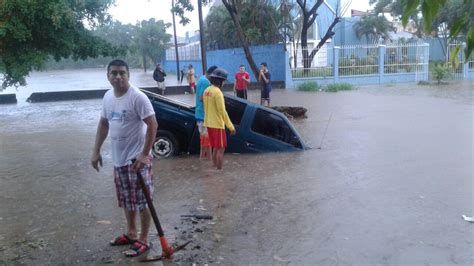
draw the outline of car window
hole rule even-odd
[[[294,146],[298,148],[302,148],[301,143],[296,135],[291,128],[284,119],[274,114],[267,111],[261,109],[257,109],[251,128],[254,132],[259,133],[277,140],[285,142]]]
[[[225,100],[226,110],[229,116],[229,117],[234,125],[240,125],[247,104],[228,98],[225,98]]]

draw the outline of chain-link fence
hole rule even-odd
[[[198,43],[196,44],[189,44],[184,46],[178,47],[178,52],[179,60],[199,60],[201,59],[200,48],[200,44]],[[177,60],[176,59],[176,54],[174,46],[173,48],[166,49],[166,60],[171,61]]]

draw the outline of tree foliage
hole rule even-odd
[[[392,13],[400,17],[404,26],[410,21],[421,21],[417,24],[425,33],[430,34],[434,32],[436,34],[447,35],[444,33],[449,33],[449,41],[461,38],[465,40],[467,45],[465,51],[466,56],[470,57],[474,48],[474,1],[470,0],[371,0],[370,3],[376,3],[375,10],[378,11],[385,7],[391,7]],[[454,50],[454,54],[459,53],[459,46]],[[457,58],[455,55],[453,58]]]
[[[164,59],[165,51],[171,35],[167,34],[166,29],[171,25],[161,20],[150,19],[139,22],[135,25],[129,24],[123,24],[118,21],[111,21],[93,30],[92,33],[99,38],[107,40],[111,44],[119,48],[124,52],[121,56],[128,64],[130,67],[146,69],[149,64],[154,64]],[[98,58],[74,61],[71,58],[63,59],[57,62],[53,60],[49,60],[46,65],[46,69],[82,68],[102,66],[108,63],[113,58],[99,56]]]
[[[279,33],[280,17],[278,14],[278,10],[273,6],[260,1],[248,1],[243,4],[240,23],[251,45],[273,44],[283,40]],[[205,20],[206,27],[205,32],[207,42],[209,49],[222,49],[239,47],[241,46],[239,38],[235,29],[235,26],[229,13],[223,5],[211,8],[209,13]],[[273,17],[275,25],[269,23],[269,17]]]
[[[109,19],[106,11],[115,0],[87,1],[49,0],[33,0],[29,1],[17,0],[0,0],[0,69],[3,73],[2,81],[2,88],[9,86],[25,85],[25,76],[34,69],[41,69],[50,56],[57,60],[61,58],[86,59],[84,58],[116,54],[118,50],[104,40],[92,34],[89,29],[101,24]]]
[[[453,40],[464,32],[466,33],[465,40],[466,38],[466,44],[465,54],[468,59],[470,58],[474,49],[474,2],[471,0],[463,0],[463,4],[461,5],[459,17],[454,20],[453,24],[449,30],[450,33],[449,38]],[[433,21],[434,21],[446,4],[447,0],[402,0],[404,11],[402,18],[402,23],[406,25],[410,16],[420,10],[422,15],[425,27],[424,28],[425,31],[429,31]],[[459,52],[460,47],[457,47],[453,52],[454,56],[451,58],[457,58],[456,54]]]
[[[143,60],[143,66],[145,71],[147,70],[147,66],[149,61],[156,63],[164,59],[164,55],[166,47],[166,45],[170,40],[171,35],[166,33],[166,29],[171,26],[171,24],[162,22],[164,21],[162,20],[157,21],[153,18],[149,20],[144,20],[136,25],[135,29],[136,29],[135,37],[134,41],[138,52],[142,56]]]
[[[255,78],[258,78],[258,69],[255,63],[250,51],[251,39],[249,39],[253,36],[247,36],[247,34],[254,35],[258,33],[253,30],[246,32],[242,25],[242,13],[244,9],[244,5],[248,3],[257,2],[265,2],[268,0],[260,0],[256,1],[246,0],[220,0],[230,16],[234,25],[236,34],[243,49],[248,63],[254,74]],[[189,20],[186,16],[185,11],[192,11],[194,7],[189,0],[177,0],[175,4],[172,9],[174,13],[181,17],[181,23],[185,24],[189,22]],[[212,0],[201,0],[201,4],[208,4],[212,2]]]
[[[384,40],[389,38],[389,32],[394,30],[394,28],[390,22],[383,16],[373,15],[369,15],[371,16],[366,16],[362,17],[359,21],[354,24],[354,28],[356,35],[359,39],[365,35],[366,40],[368,44],[370,43],[375,44],[379,42],[380,38],[384,39]]]

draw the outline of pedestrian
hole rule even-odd
[[[190,89],[191,93],[194,94],[195,92],[195,84],[196,84],[194,68],[193,68],[192,64],[189,64],[188,69],[187,75],[187,79]]]
[[[165,93],[166,86],[165,85],[165,80],[166,74],[160,63],[159,62],[156,66],[156,67],[153,74],[153,79],[157,82],[157,86],[160,91],[161,89],[161,94],[164,95]]]
[[[203,96],[204,92],[210,85],[209,76],[218,66],[212,66],[207,69],[206,74],[200,77],[197,83],[196,88],[196,99],[195,116],[197,123],[198,129],[200,136],[200,158],[207,158],[212,159],[211,148],[209,140],[208,132],[206,127],[204,127],[204,111]]]
[[[225,80],[227,79],[228,73],[224,69],[216,68],[209,76],[211,85],[205,90],[203,98],[204,104],[204,126],[207,128],[212,150],[212,158],[213,164],[217,169],[222,170],[224,153],[227,143],[225,128],[226,127],[230,130],[230,134],[234,135],[236,131],[231,121],[225,108],[225,103],[223,94],[221,90]]]
[[[259,76],[259,82],[260,80],[262,84],[261,95],[261,105],[262,105],[269,107],[270,105],[270,92],[272,91],[271,78],[271,74],[267,67],[267,63],[262,61]],[[268,103],[265,105],[264,102]]]
[[[115,184],[118,206],[124,208],[125,217],[127,222],[127,231],[110,242],[111,246],[131,245],[123,254],[132,257],[139,256],[150,248],[148,237],[151,218],[144,194],[137,180],[137,171],[140,171],[150,195],[153,195],[153,176],[151,150],[158,126],[153,108],[147,96],[137,88],[129,84],[130,75],[128,65],[123,60],[112,60],[107,67],[107,77],[113,89],[107,91],[103,98],[103,103],[101,115],[97,130],[91,161],[92,167],[98,171],[103,162],[100,151],[101,147],[108,135],[110,135]],[[141,223],[141,230],[138,236],[136,221],[137,212],[139,212]]]
[[[240,65],[239,70],[240,71],[235,74],[234,91],[235,92],[236,92],[237,97],[245,99],[247,99],[247,86],[249,82],[250,84],[250,77],[249,73],[245,71],[245,67],[244,65]]]

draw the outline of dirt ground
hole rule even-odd
[[[473,177],[474,170],[473,149],[473,82],[452,82],[441,86],[422,86],[411,84],[360,87],[356,90],[336,93],[284,91],[272,91],[272,104],[302,106],[308,108],[308,118],[292,122],[312,149],[302,152],[249,155],[239,154],[226,154],[223,172],[212,170],[209,163],[193,155],[155,161],[155,206],[168,239],[175,244],[193,240],[187,249],[175,254],[174,258],[154,264],[321,264],[325,265],[356,264],[474,264],[474,225],[461,219],[461,215],[474,216]],[[78,101],[0,106],[0,265],[89,264],[129,264],[139,260],[125,258],[120,252],[126,248],[110,247],[107,242],[122,232],[125,226],[122,210],[116,206],[109,142],[103,147],[104,167],[98,174],[90,166],[90,157],[100,110],[101,100]],[[182,214],[210,214],[213,220],[180,219]],[[153,227],[151,254],[160,254],[161,248]],[[192,95],[172,96],[192,103]],[[250,100],[258,102],[258,92],[251,91]]]

